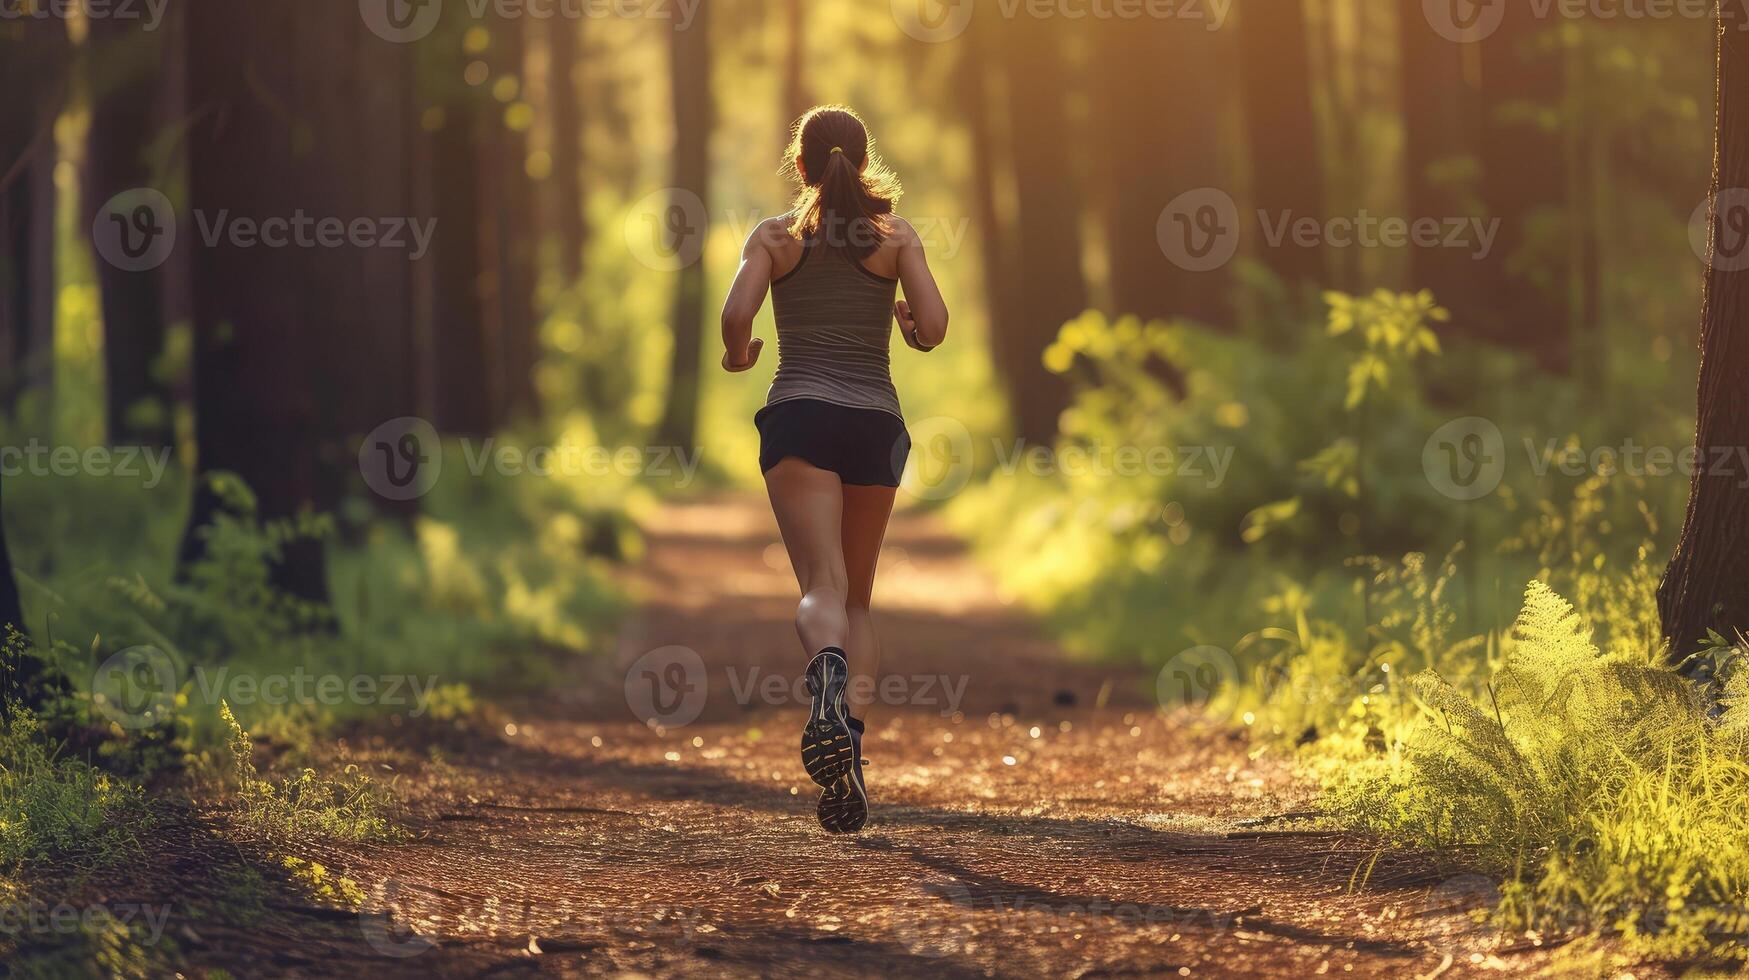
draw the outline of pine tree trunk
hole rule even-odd
[[[586,228],[583,213],[582,179],[581,172],[583,164],[582,118],[577,75],[579,63],[579,24],[562,20],[551,34],[550,51],[549,91],[553,131],[553,171],[549,179],[552,190],[552,226],[556,232],[559,268],[564,286],[572,285],[582,275]]]
[[[57,156],[53,128],[67,97],[70,51],[64,20],[52,17],[0,19],[0,85],[8,95],[0,99],[0,408],[10,409],[24,389],[49,390],[53,373],[53,331],[56,301],[54,172]]]
[[[676,195],[693,194],[709,208],[709,144],[714,123],[707,5],[702,5],[694,22],[686,30],[670,25],[672,98],[676,139],[672,176]],[[661,444],[674,447],[696,446],[702,363],[702,332],[706,305],[704,260],[699,256],[677,272],[671,319],[674,341],[665,414],[657,432]],[[708,229],[685,227],[682,221],[678,235],[705,235]],[[682,243],[670,242],[679,251]],[[670,206],[680,209],[679,201]]]
[[[1568,363],[1571,326],[1567,300],[1569,267],[1563,240],[1533,240],[1532,224],[1551,215],[1564,219],[1571,207],[1563,133],[1542,123],[1547,112],[1563,108],[1565,67],[1562,56],[1547,46],[1556,35],[1546,19],[1538,18],[1528,4],[1505,4],[1506,16],[1498,31],[1481,43],[1483,103],[1483,193],[1488,210],[1501,224],[1491,253],[1480,265],[1492,311],[1480,324],[1487,339],[1533,353],[1546,368],[1564,372]]]
[[[1749,374],[1749,269],[1744,268],[1743,214],[1719,214],[1714,219],[1715,259],[1707,277],[1701,325],[1695,473],[1681,537],[1657,594],[1665,633],[1671,644],[1671,657],[1678,661],[1699,649],[1711,629],[1733,640],[1737,631],[1749,630],[1749,494],[1741,447],[1749,446],[1749,392],[1742,383]],[[1749,45],[1743,35],[1721,23],[1714,193],[1749,186]],[[1724,206],[1745,209],[1740,193],[1726,196]]]
[[[146,155],[163,122],[162,34],[140,30],[134,22],[113,18],[97,18],[90,21],[84,60],[91,99],[91,119],[86,141],[83,219],[79,227],[88,229],[101,208],[117,193],[153,185],[154,175]],[[112,444],[161,448],[173,444],[172,396],[160,365],[165,343],[164,269],[128,271],[97,256],[93,263],[102,309],[108,433]]]
[[[1070,401],[1066,380],[1043,367],[1042,352],[1054,341],[1063,324],[1084,312],[1090,303],[1081,265],[1080,201],[1068,151],[1065,73],[1059,27],[1047,18],[1015,17],[1002,22],[1004,67],[1006,82],[1010,148],[1018,208],[1018,226],[1015,231],[1018,284],[1014,319],[991,333],[997,371],[1007,393],[1019,436],[1034,445],[1051,446],[1057,433],[1060,414]]]
[[[1302,217],[1323,218],[1325,195],[1317,119],[1312,102],[1312,79],[1305,10],[1302,0],[1277,0],[1264,6],[1253,5],[1240,23],[1239,65],[1245,104],[1245,125],[1255,206],[1276,223],[1291,213],[1295,222]],[[1290,240],[1260,250],[1264,263],[1289,286],[1323,283],[1327,277],[1321,249],[1296,247]],[[1205,92],[1191,85],[1177,90],[1187,103],[1211,104]]]
[[[1407,212],[1412,219],[1460,217],[1474,214],[1478,188],[1460,182],[1464,161],[1477,153],[1478,127],[1476,93],[1464,70],[1465,47],[1437,34],[1426,20],[1423,0],[1399,0],[1399,22]],[[1480,286],[1477,263],[1466,250],[1443,248],[1415,248],[1412,253],[1411,288],[1431,290],[1443,306],[1453,311],[1456,329],[1476,329],[1486,318],[1486,305]]]
[[[1152,318],[1186,317],[1211,326],[1226,327],[1232,320],[1231,267],[1200,271],[1185,270],[1165,259],[1159,237],[1159,215],[1179,195],[1208,188],[1230,193],[1223,183],[1218,155],[1219,105],[1209,94],[1219,76],[1218,37],[1193,19],[1140,20],[1103,24],[1105,39],[1099,66],[1099,127],[1104,148],[1096,157],[1109,193],[1108,245],[1112,312]]]
[[[312,284],[316,249],[241,247],[227,234],[210,243],[192,242],[196,440],[200,475],[180,557],[184,565],[206,554],[206,530],[226,504],[209,478],[217,472],[235,473],[254,491],[259,516],[272,521],[324,508],[327,483],[318,456],[322,395],[318,363],[326,308]],[[333,53],[320,25],[290,0],[253,0],[248,5],[206,1],[188,8],[190,102],[207,110],[188,135],[190,231],[198,236],[200,219],[215,223],[222,211],[233,217],[286,217],[315,208],[305,135],[292,123]],[[289,544],[273,567],[273,582],[282,592],[325,604],[328,592],[322,543],[301,539]]]

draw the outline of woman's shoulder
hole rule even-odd
[[[886,216],[886,221],[888,228],[888,240],[895,246],[904,247],[921,243],[916,230],[908,220],[895,212]]]

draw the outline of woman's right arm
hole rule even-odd
[[[905,297],[895,308],[902,332],[910,346],[926,351],[939,346],[946,338],[949,319],[948,309],[930,269],[920,237],[908,223],[896,218],[896,232],[900,236],[898,262],[898,270]]]
[[[721,330],[725,351],[722,361],[723,368],[731,372],[747,371],[755,364],[764,342],[752,337],[753,323],[763,305],[768,289],[773,266],[771,253],[764,243],[768,233],[763,221],[751,234],[744,246],[741,262],[724,304],[721,316]]]

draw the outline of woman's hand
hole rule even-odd
[[[737,363],[731,361],[731,351],[725,351],[722,360],[722,367],[727,371],[733,373],[740,373],[751,369],[756,363],[763,346],[763,340],[759,338],[753,338],[748,344],[745,350],[743,362]]]
[[[921,352],[931,352],[935,347],[923,345],[917,337],[917,324],[907,301],[901,299],[895,303],[894,312],[900,331],[907,345]]]

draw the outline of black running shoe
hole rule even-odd
[[[821,826],[830,833],[841,834],[859,832],[866,824],[868,813],[868,799],[862,770],[867,762],[861,758],[860,747],[862,736],[861,724],[853,719],[851,742],[852,764],[845,774],[825,787],[818,802],[817,815]]]
[[[844,692],[849,678],[847,662],[842,652],[829,647],[810,661],[806,669],[805,678],[813,699],[809,717],[801,737],[801,756],[803,765],[811,779],[820,785],[830,787],[853,768],[855,755]]]

